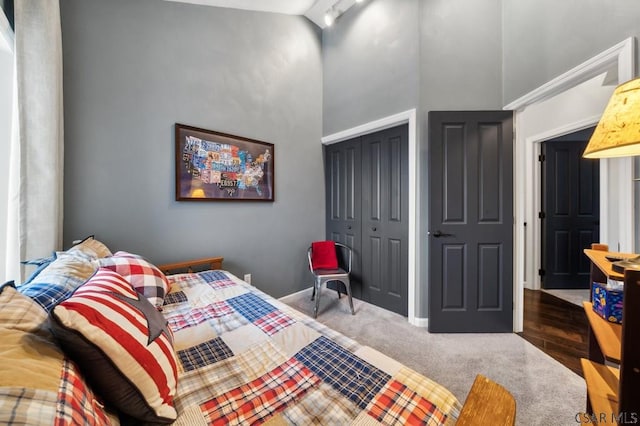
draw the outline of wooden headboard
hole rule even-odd
[[[167,275],[185,272],[193,272],[198,270],[211,269],[211,270],[222,269],[223,257],[212,257],[208,258],[199,259],[160,265],[157,266],[161,271]]]

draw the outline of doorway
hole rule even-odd
[[[514,110],[516,123],[515,184],[516,194],[526,194],[516,198],[515,273],[516,284],[514,288],[515,314],[514,332],[523,331],[524,288],[540,289],[538,270],[541,264],[540,253],[540,232],[538,215],[541,210],[539,165],[537,159],[541,142],[560,135],[594,126],[598,121],[617,83],[631,80],[635,75],[635,39],[630,37],[508,104],[503,108]],[[600,242],[623,251],[633,251],[633,234],[627,231],[633,228],[633,198],[623,195],[632,193],[632,160],[627,158],[600,160]],[[607,207],[615,204],[617,208],[607,211]]]
[[[582,154],[594,130],[594,126],[586,129],[542,142],[539,160],[541,171],[541,203],[542,209],[539,216],[541,220],[541,267],[539,271],[542,289],[589,289],[590,263],[583,253],[584,249],[599,241],[600,230],[599,161],[582,158]]]

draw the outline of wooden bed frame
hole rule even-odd
[[[222,269],[223,257],[210,257],[199,259],[186,261],[160,265],[158,267],[164,274],[168,275],[185,272],[189,273],[200,270],[212,269],[210,270]]]
[[[478,374],[475,379],[458,418],[457,425],[462,426],[511,426],[515,425],[516,405],[514,397],[505,388],[482,375]],[[222,269],[223,257],[211,257],[161,265],[157,267],[167,275],[176,273],[189,272],[210,269]]]

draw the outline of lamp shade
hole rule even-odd
[[[605,158],[640,155],[640,79],[635,79],[617,86],[583,154],[584,158]]]

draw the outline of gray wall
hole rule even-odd
[[[425,112],[432,110],[457,110],[502,109],[502,61],[501,0],[427,0],[421,2],[421,50],[420,73],[421,77],[420,100]]]
[[[434,110],[497,110],[502,109],[501,0],[429,0],[421,2],[421,55],[420,68],[421,80],[420,93],[421,119],[418,124],[420,128],[420,182],[419,195],[420,227],[418,240],[420,244],[420,257],[417,262],[422,265],[419,276],[420,282],[418,293],[419,308],[417,312],[419,317],[428,317],[428,241],[429,219],[428,210],[429,192],[428,165],[429,157],[427,112]]]
[[[276,296],[307,287],[303,252],[309,240],[324,237],[323,179],[320,137],[412,108],[418,109],[420,246],[419,317],[427,316],[426,244],[428,185],[425,165],[428,159],[427,111],[449,109],[497,109],[627,37],[640,35],[640,3],[635,0],[520,0],[371,0],[354,6],[320,37],[317,29],[303,18],[147,0],[61,0],[65,70],[65,243],[93,232],[114,248],[140,252],[158,263],[205,255],[225,255],[228,269],[237,274],[252,273],[254,282]],[[173,123],[183,123],[276,143],[276,203],[191,203],[174,201]]]
[[[65,130],[65,206],[64,233],[65,247],[73,240],[93,233],[112,249],[140,253],[156,263],[219,255],[225,256],[225,268],[240,276],[251,272],[253,284],[277,297],[309,286],[305,259],[308,242],[324,237],[324,192],[320,139],[322,132],[322,69],[320,30],[303,17],[207,7],[154,0],[61,0],[64,62]],[[174,126],[176,122],[275,143],[275,202],[174,202]]]
[[[419,259],[418,317],[427,317],[427,270],[428,180],[426,165],[428,161],[427,114],[429,110],[456,110],[497,109],[630,36],[640,37],[640,3],[635,0],[570,0],[559,2],[552,0],[404,0],[400,1],[372,0],[360,11],[355,6],[330,29],[323,32],[324,102],[323,134],[327,135],[412,108],[418,109],[419,177]]]
[[[640,3],[636,0],[565,0],[561,1],[543,0],[510,1],[503,2],[504,14],[504,43],[503,47],[504,75],[504,101],[505,105],[614,45],[631,36],[640,37]],[[640,58],[636,39],[636,61]]]
[[[377,119],[416,107],[419,99],[419,40],[418,0],[377,0],[356,4],[337,20],[335,24],[323,31],[323,73],[324,77],[323,134],[327,135]]]
[[[418,230],[419,252],[417,261],[420,267],[416,297],[418,301],[417,317],[427,317],[427,203],[428,199],[427,162],[427,111],[432,110],[459,109],[500,109],[502,105],[501,0],[435,0],[431,1],[411,0],[371,0],[360,11],[357,5],[337,21],[335,27],[323,31],[324,103],[323,135],[343,130],[409,109],[416,108],[418,112],[418,140],[419,152],[418,201],[419,205]]]

